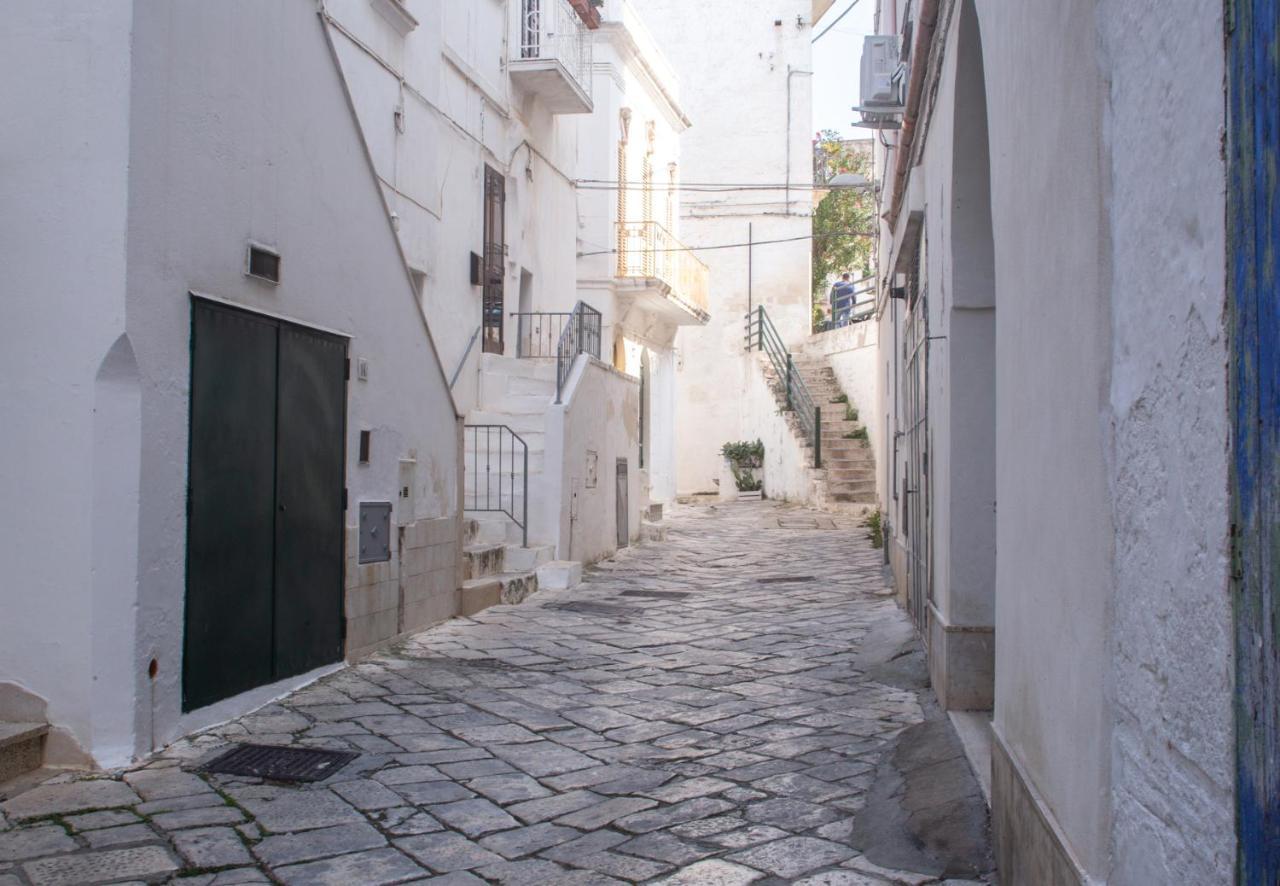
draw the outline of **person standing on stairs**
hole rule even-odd
[[[831,318],[834,327],[839,327],[843,325],[845,320],[849,315],[855,295],[855,288],[851,281],[851,275],[847,272],[841,275],[841,279],[833,286],[830,294],[831,310]]]

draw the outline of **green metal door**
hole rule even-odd
[[[187,588],[185,623],[183,708],[192,710],[258,686],[340,660],[342,654],[343,517],[346,341],[342,338],[207,301],[193,300]]]
[[[283,324],[279,337],[276,508],[275,606],[275,677],[292,676],[341,659],[343,632],[342,606],[345,385],[346,340]]]
[[[245,312],[227,310],[202,302],[193,302],[192,377],[189,462],[187,580],[184,659],[184,710],[191,710],[266,683],[272,680],[272,619],[274,572],[274,505],[277,323]]]

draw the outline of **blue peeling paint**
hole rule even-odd
[[[1280,417],[1280,291],[1277,286],[1277,261],[1280,256],[1280,201],[1277,197],[1277,158],[1280,147],[1280,38],[1275,0],[1228,0],[1228,122],[1229,174],[1228,215],[1229,320],[1232,344],[1231,379],[1233,442],[1231,487],[1233,516],[1232,590],[1236,621],[1236,698],[1238,882],[1271,886],[1280,883]]]

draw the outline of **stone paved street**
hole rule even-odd
[[[275,881],[290,884],[401,883],[603,884],[637,882],[717,886],[752,883],[859,884],[958,882],[989,877],[984,808],[948,724],[918,679],[918,654],[906,620],[885,588],[879,557],[853,519],[763,503],[676,508],[666,541],[633,548],[591,570],[584,584],[570,592],[542,592],[521,606],[502,606],[428,630],[396,650],[346,669],[253,714],[177,743],[140,768],[112,778],[63,775],[0,805],[0,886],[128,880],[226,884]],[[355,750],[361,756],[324,782],[296,787],[191,771],[233,741]],[[932,736],[913,746],[905,740],[923,728]]]

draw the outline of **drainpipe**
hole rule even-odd
[[[790,184],[791,178],[791,146],[790,142],[792,121],[792,77],[796,75],[812,75],[814,72],[794,69],[788,64],[787,86],[786,131],[785,129],[786,147],[785,200],[785,215],[791,216]]]
[[[891,225],[895,227],[904,195],[904,191],[921,104],[929,53],[938,20],[939,0],[922,0],[919,19],[915,29],[915,41],[911,53],[911,71],[907,99],[896,160],[894,194],[891,216]]]

